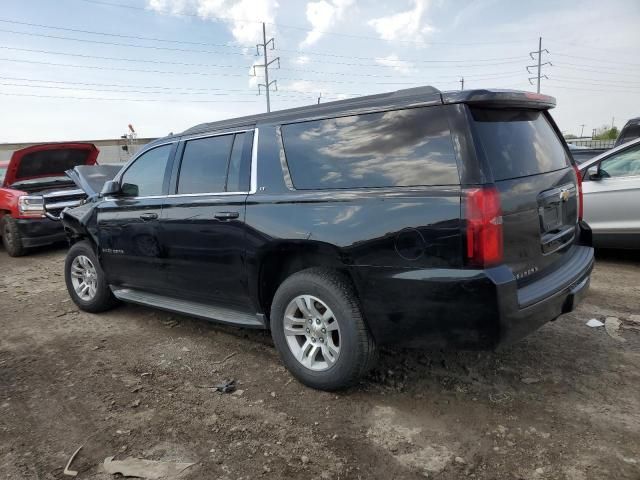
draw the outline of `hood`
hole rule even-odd
[[[100,193],[105,182],[113,179],[123,166],[122,164],[106,164],[102,165],[81,165],[77,166],[72,169],[65,172],[67,176],[73,180],[75,184],[85,192],[89,198],[95,197]]]
[[[64,171],[79,165],[95,165],[99,151],[97,147],[90,143],[55,143],[31,146],[14,152],[9,162],[2,186],[6,187],[20,181],[49,177],[64,176]]]

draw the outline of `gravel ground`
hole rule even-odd
[[[138,306],[123,306],[100,316],[79,312],[67,295],[62,274],[64,248],[49,248],[23,258],[10,258],[0,249],[0,479],[64,479],[63,467],[74,450],[84,444],[73,464],[79,479],[112,479],[119,476],[105,473],[99,465],[108,456],[195,463],[176,478],[187,479],[414,479],[640,479],[640,255],[621,252],[599,253],[588,297],[575,312],[549,324],[525,340],[499,352],[383,349],[378,368],[356,388],[337,394],[313,391],[298,384],[283,368],[267,333],[230,328]],[[207,387],[233,377],[240,383],[235,394],[220,394]],[[609,316],[608,327],[590,328],[584,324],[593,317],[604,322]]]

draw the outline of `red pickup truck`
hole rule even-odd
[[[65,208],[79,205],[86,196],[64,172],[80,165],[95,165],[99,151],[96,146],[90,143],[52,143],[28,147],[14,152],[9,162],[0,163],[0,233],[5,249],[10,256],[24,255],[30,248],[66,240],[62,224],[58,220],[61,211]]]

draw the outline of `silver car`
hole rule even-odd
[[[583,177],[584,218],[593,230],[593,242],[595,247],[612,248],[627,248],[640,249],[640,137],[610,150],[578,166]]]

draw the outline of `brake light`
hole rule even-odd
[[[494,187],[466,189],[465,209],[467,252],[467,264],[482,267],[494,265],[500,262],[503,257],[503,235],[502,216],[499,191]]]
[[[583,193],[582,176],[579,169],[577,165],[574,164],[573,167],[576,174],[576,183],[578,194],[578,219],[579,221],[583,219]]]

